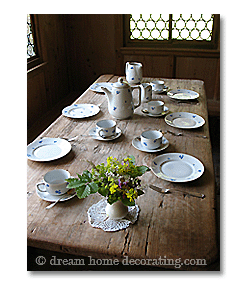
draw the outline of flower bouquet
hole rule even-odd
[[[136,166],[134,156],[129,156],[121,160],[116,159],[111,156],[107,158],[106,166],[104,163],[95,166],[92,162],[89,161],[92,167],[91,171],[85,170],[82,175],[77,174],[79,178],[70,178],[66,180],[69,184],[68,183],[68,188],[74,188],[77,194],[78,198],[84,198],[88,196],[97,192],[106,198],[108,203],[112,204],[118,201],[122,201],[123,204],[127,206],[135,206],[135,200],[141,195],[145,192],[140,188],[141,181],[138,177],[142,176],[145,172],[150,171],[150,168],[143,166]]]

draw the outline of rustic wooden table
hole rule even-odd
[[[116,121],[123,134],[118,138],[112,141],[99,141],[87,136],[90,129],[95,126],[97,120],[111,118],[107,108],[107,100],[104,94],[96,93],[88,89],[76,102],[81,103],[92,103],[100,106],[101,111],[93,117],[82,119],[73,119],[61,116],[38,137],[63,137],[70,138],[78,135],[72,146],[71,152],[61,159],[48,162],[35,162],[28,159],[28,191],[27,196],[28,246],[50,250],[102,259],[106,258],[119,260],[128,259],[136,259],[137,263],[149,265],[153,259],[153,266],[184,270],[198,270],[208,266],[217,259],[218,253],[217,245],[215,211],[215,182],[208,122],[208,116],[205,89],[203,81],[196,80],[162,79],[168,87],[172,89],[181,88],[193,90],[200,94],[198,102],[193,104],[175,102],[164,94],[155,95],[152,97],[162,99],[171,112],[181,111],[195,113],[202,116],[206,121],[205,126],[192,130],[179,129],[167,125],[164,121],[164,117],[153,118],[146,115],[141,112],[142,107],[137,108],[132,118]],[[203,199],[185,196],[181,193],[164,195],[149,189],[137,200],[140,210],[137,222],[126,229],[115,232],[105,232],[100,229],[92,228],[88,221],[87,211],[91,205],[98,202],[101,198],[98,193],[80,201],[77,197],[59,204],[49,210],[44,209],[49,203],[39,198],[36,192],[36,183],[42,181],[45,173],[53,169],[67,169],[73,177],[90,167],[86,160],[91,160],[96,164],[105,162],[107,156],[135,155],[137,165],[151,165],[151,161],[158,155],[172,152],[177,152],[189,154],[199,159],[205,165],[205,172],[199,179],[184,183],[172,183],[158,178],[150,171],[142,177],[143,183],[152,183],[161,187],[185,189],[191,192],[200,192],[207,196]],[[177,133],[181,132],[184,136],[176,136],[169,133],[164,134],[170,143],[168,148],[158,153],[147,153],[139,151],[132,146],[132,139],[148,128],[167,130]],[[111,75],[103,75],[95,82],[116,82],[119,77]],[[143,78],[143,82],[152,81],[152,78]]]

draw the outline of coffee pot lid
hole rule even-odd
[[[119,88],[129,88],[130,87],[128,83],[122,80],[124,79],[121,77],[119,77],[117,82],[113,84],[114,87]]]

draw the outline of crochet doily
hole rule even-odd
[[[90,207],[87,212],[88,214],[88,218],[89,222],[92,227],[100,228],[105,231],[116,231],[121,230],[127,228],[132,222],[132,224],[136,222],[138,216],[139,210],[139,209],[138,205],[128,207],[128,212],[126,216],[124,218],[116,220],[114,219],[110,219],[107,215],[105,210],[107,203],[106,199],[102,199],[102,200],[95,204]]]

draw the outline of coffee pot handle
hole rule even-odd
[[[139,86],[134,86],[130,87],[132,88],[132,93],[133,91],[133,90],[138,89],[139,91],[139,98],[138,96],[139,101],[137,105],[134,104],[134,108],[136,108],[140,106],[141,104],[141,87]]]

